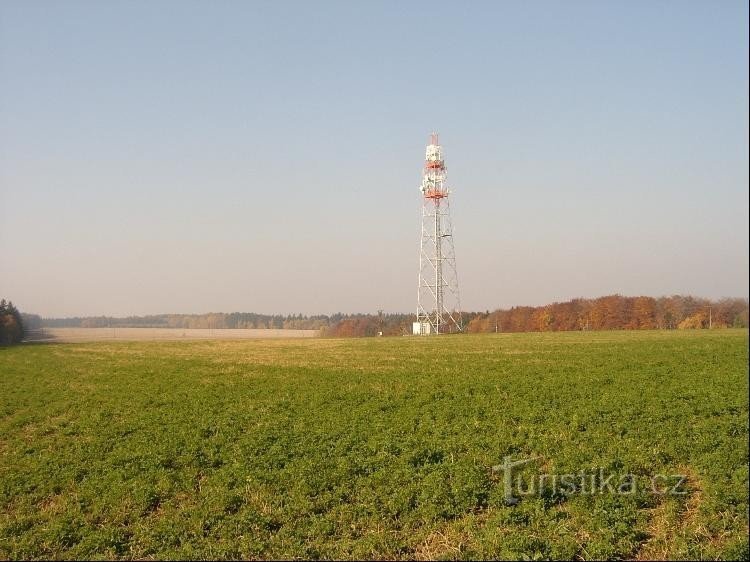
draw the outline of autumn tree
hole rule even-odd
[[[21,315],[17,308],[9,301],[2,299],[0,302],[0,345],[11,345],[19,343],[24,339],[24,327]]]

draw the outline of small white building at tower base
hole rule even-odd
[[[431,332],[431,324],[428,322],[413,322],[413,335],[429,335]]]

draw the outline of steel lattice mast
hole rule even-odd
[[[426,150],[426,156],[421,187],[422,201],[420,259],[418,290],[417,320],[414,324],[414,333],[422,335],[462,331],[462,323],[457,273],[449,201],[450,192],[446,184],[446,169],[442,150],[437,134],[433,132]]]

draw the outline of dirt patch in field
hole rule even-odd
[[[699,513],[704,500],[704,490],[700,477],[694,469],[688,466],[681,466],[678,471],[686,477],[681,487],[687,490],[688,496],[683,503],[667,497],[655,507],[650,510],[648,532],[649,538],[639,547],[634,556],[633,560],[669,560],[677,556],[684,557],[687,553],[674,552],[675,537],[683,537],[694,540],[703,544],[710,544],[717,547],[726,540],[725,536],[712,534],[700,521]]]
[[[124,341],[177,340],[175,341],[202,339],[216,340],[241,339],[294,338],[304,338],[315,337],[319,335],[319,330],[275,329],[191,329],[169,328],[47,328],[33,332],[26,338],[29,342],[59,342]]]
[[[490,510],[484,510],[474,513],[470,513],[456,520],[447,523],[430,533],[414,550],[414,560],[458,559],[466,549],[477,529],[485,526],[490,514]]]

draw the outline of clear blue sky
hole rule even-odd
[[[630,295],[687,293],[709,297],[748,295],[748,3],[744,1],[430,2],[8,2],[0,2],[0,296],[13,299],[22,310],[48,315],[231,311],[318,313],[415,309],[421,168],[427,134],[437,129],[445,147],[453,198],[456,253],[464,307],[474,310],[615,293]]]

